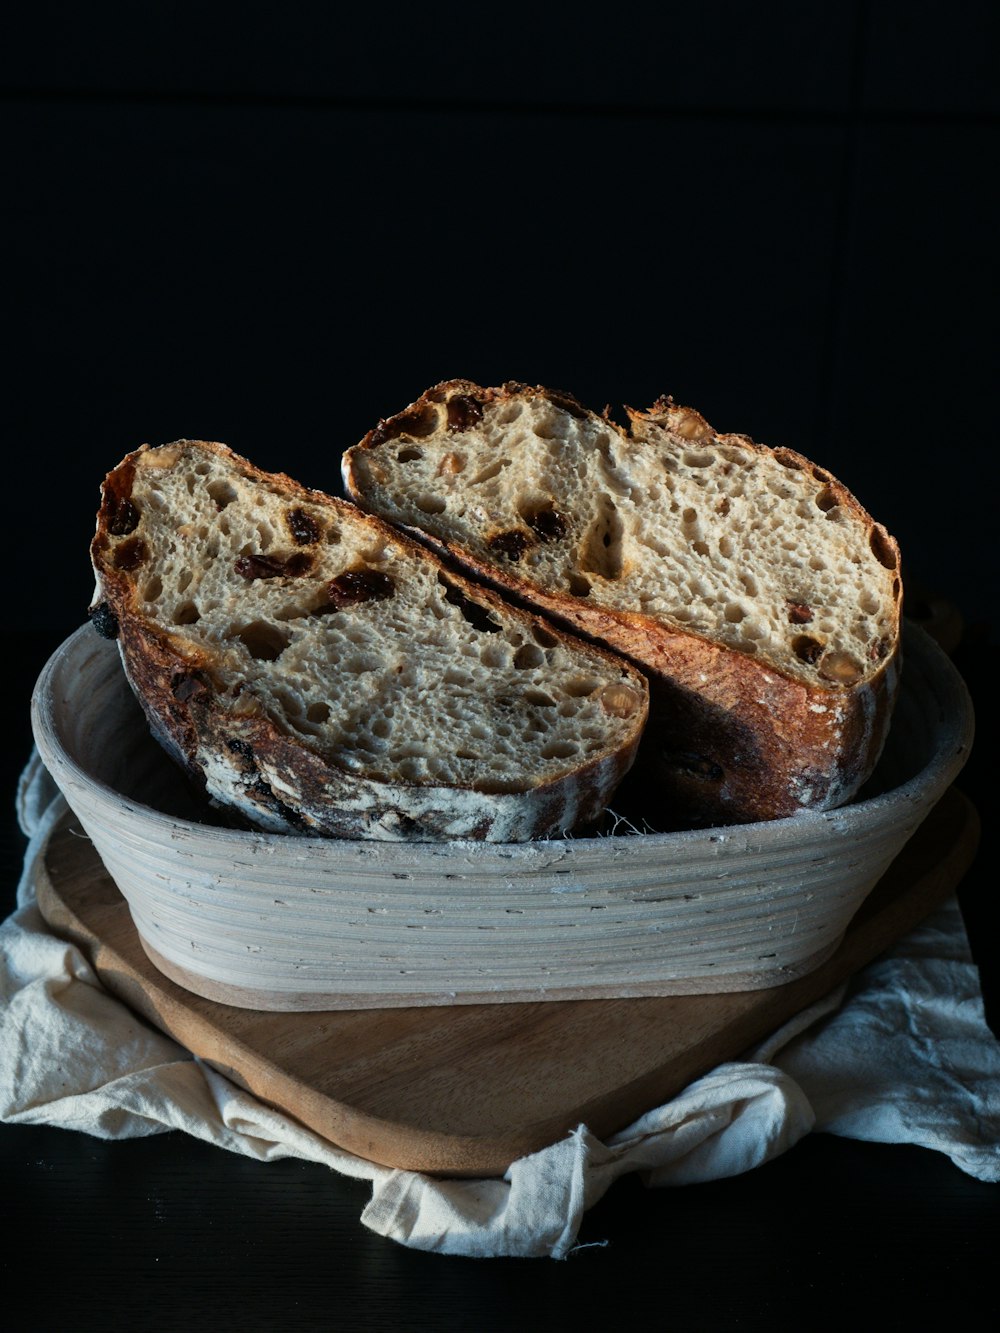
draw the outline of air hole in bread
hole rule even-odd
[[[728,623],[741,623],[746,617],[746,611],[744,607],[737,603],[728,603],[725,609],[725,618]]]
[[[709,452],[696,452],[688,451],[683,456],[683,460],[686,466],[697,469],[710,467],[716,461],[713,454]]]
[[[622,572],[622,548],[623,526],[614,501],[607,495],[600,495],[598,502],[598,514],[583,538],[577,559],[578,567],[586,573],[592,573],[609,580],[619,579]]]
[[[281,629],[277,626],[261,620],[256,620],[235,631],[235,637],[240,640],[254,659],[268,661],[277,660],[287,647],[290,641],[290,633]]]
[[[824,486],[815,496],[815,505],[822,511],[827,513],[833,510],[837,504],[837,499],[832,489],[828,486]]]
[[[824,645],[811,635],[796,635],[791,642],[792,650],[799,659],[809,665],[814,665],[819,659],[822,654]]]
[[[159,598],[163,590],[162,580],[159,575],[155,575],[148,580],[143,589],[142,596],[145,602],[154,602]]]
[[[320,701],[315,701],[309,705],[306,711],[306,716],[309,721],[315,724],[322,724],[329,720],[330,712],[330,707],[326,702]]]
[[[860,595],[859,603],[861,610],[867,614],[875,614],[879,610],[880,602],[878,598],[869,590],[864,590]]]
[[[198,607],[193,601],[188,600],[181,603],[175,608],[172,618],[173,623],[177,625],[187,625],[196,623],[201,617]]]
[[[524,644],[515,654],[513,660],[515,667],[519,669],[531,669],[539,667],[545,663],[545,655],[540,648],[532,644]]]
[[[577,753],[579,748],[577,744],[564,740],[549,742],[541,749],[540,753],[543,758],[568,758]]]
[[[541,647],[548,649],[556,646],[558,642],[558,638],[541,624],[534,624],[531,630],[532,636]]]
[[[406,463],[412,461],[417,461],[423,458],[423,451],[414,447],[407,447],[400,450],[397,454],[397,461],[401,463]]]
[[[787,449],[781,448],[776,448],[773,455],[776,461],[784,467],[788,469],[797,471],[802,470],[803,464],[803,460]]]
[[[579,677],[568,681],[564,687],[566,693],[573,698],[589,697],[600,687],[601,681],[592,677]]]
[[[582,598],[589,597],[591,590],[591,584],[589,580],[574,572],[570,572],[568,583],[570,594],[575,597]]]
[[[507,645],[501,642],[485,644],[480,653],[480,659],[483,665],[490,669],[498,669],[503,667],[507,664],[509,655]]]
[[[267,551],[274,542],[274,533],[272,528],[266,521],[260,520],[256,526],[259,538],[260,550]]]
[[[206,489],[219,511],[223,510],[237,498],[237,490],[232,484],[223,479],[216,479],[207,483]]]
[[[496,477],[504,469],[510,466],[512,459],[503,457],[494,460],[469,479],[468,485],[479,485]]]
[[[534,688],[530,688],[525,691],[523,696],[525,701],[533,706],[546,708],[555,706],[556,701],[550,696],[544,692]]]
[[[563,424],[555,414],[545,414],[532,423],[531,428],[535,436],[543,440],[558,438]]]
[[[692,548],[695,553],[704,556],[709,555],[709,549],[708,544],[704,541],[699,539],[694,541],[692,544]]]
[[[870,537],[870,547],[875,557],[884,568],[891,570],[896,568],[897,560],[895,552],[885,533],[880,527],[876,526],[872,530]]]
[[[414,502],[417,508],[422,512],[428,514],[440,514],[444,512],[447,506],[447,502],[443,497],[426,492],[416,495]]]
[[[605,686],[600,695],[600,701],[603,711],[611,715],[621,718],[627,718],[633,716],[643,705],[643,700],[638,691],[624,681],[620,681]]]
[[[683,510],[682,517],[682,522],[686,525],[694,525],[697,521],[697,511],[693,508],[688,507]]]
[[[857,659],[847,652],[840,650],[834,650],[825,654],[821,660],[818,668],[820,676],[829,681],[847,686],[855,684],[862,678],[864,671]]]
[[[375,719],[371,725],[372,734],[379,739],[387,739],[391,732],[391,722],[385,717]]]

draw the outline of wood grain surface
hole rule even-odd
[[[615,1132],[721,1061],[733,1058],[872,959],[952,893],[972,860],[979,838],[979,820],[969,800],[951,788],[861,907],[834,956],[808,975],[771,990],[698,996],[306,1013],[275,1013],[224,1006],[186,991],[156,970],[141,946],[124,900],[71,814],[64,818],[49,842],[39,888],[39,906],[53,930],[81,945],[109,990],[179,1042],[263,1100],[291,1115],[332,1143],[381,1164],[452,1175],[501,1174],[514,1159],[545,1146],[582,1121],[600,1136]]]

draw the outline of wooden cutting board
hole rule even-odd
[[[330,1012],[274,1013],[225,1006],[187,992],[158,972],[142,949],[124,900],[72,815],[66,816],[50,839],[38,891],[40,907],[52,930],[82,947],[110,992],[257,1097],[294,1117],[333,1144],[384,1165],[451,1175],[501,1175],[513,1160],[550,1144],[581,1122],[601,1137],[614,1133],[720,1062],[737,1056],[871,960],[953,892],[975,855],[980,825],[972,804],[953,788],[931,813],[855,916],[837,952],[811,974],[773,989],[715,995]]]

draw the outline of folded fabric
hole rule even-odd
[[[888,1143],[914,1143],[946,1153],[960,1169],[983,1181],[1000,1181],[1000,1046],[989,1029],[958,906],[953,900],[846,985],[790,1022],[741,1060],[721,1065],[604,1142],[582,1125],[549,1147],[513,1163],[502,1179],[444,1180],[374,1165],[334,1146],[245,1093],[106,993],[81,951],[50,934],[34,896],[48,836],[67,807],[34,753],[18,785],[18,815],[29,840],[14,914],[0,926],[0,1121],[45,1123],[109,1138],[129,1138],[176,1129],[263,1161],[292,1155],[372,1183],[372,1196],[360,1219],[370,1229],[414,1248],[461,1255],[565,1257],[574,1246],[584,1212],[623,1174],[637,1171],[648,1186],[691,1184],[740,1174],[782,1153],[811,1130]]]

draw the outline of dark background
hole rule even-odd
[[[512,377],[572,391],[588,405],[648,405],[661,392],[700,409],[717,428],[800,449],[835,472],[900,540],[910,575],[940,587],[975,621],[998,610],[992,559],[997,205],[997,5],[959,0],[721,0],[558,10],[536,4],[387,7],[250,3],[34,4],[7,24],[0,60],[4,168],[5,442],[18,479],[14,541],[55,595],[24,598],[17,614],[58,641],[82,619],[92,590],[86,553],[102,476],[134,446],[190,436],[223,440],[258,463],[325,490],[339,486],[339,453],[435,381],[459,375],[490,385]]]
[[[579,7],[432,5],[154,3],[34,4],[4,20],[0,56],[3,425],[8,536],[3,654],[15,677],[4,771],[9,792],[29,745],[26,696],[45,657],[84,619],[92,588],[87,552],[102,476],[135,445],[187,436],[221,439],[260,465],[336,490],[340,452],[435,381],[461,375],[489,385],[512,377],[571,391],[589,405],[648,405],[661,392],[700,409],[716,427],[799,449],[836,473],[902,543],[911,612],[936,595],[956,606],[966,626],[958,658],[980,708],[980,737],[965,785],[979,795],[990,776],[986,708],[997,623],[995,417],[999,7],[984,0],[741,0]],[[439,1260],[369,1236],[356,1221],[368,1191],[300,1163],[263,1167],[172,1135],[136,1144],[110,1144],[23,1125],[0,1133],[25,1228],[1,1264],[16,1280],[42,1242],[66,1281],[47,1296],[53,1313],[87,1327],[139,1308],[143,1327],[513,1327],[581,1327],[581,1312],[647,1315],[673,1328],[802,1328],[871,1321],[922,1327],[980,1297],[997,1310],[985,1234],[997,1218],[996,1189],[970,1180],[937,1154],[812,1138],[759,1173],[667,1197],[624,1181],[587,1220],[582,1240],[612,1239],[563,1265]],[[962,900],[986,978],[995,956],[984,872]],[[4,843],[9,902],[23,844],[11,828]]]

